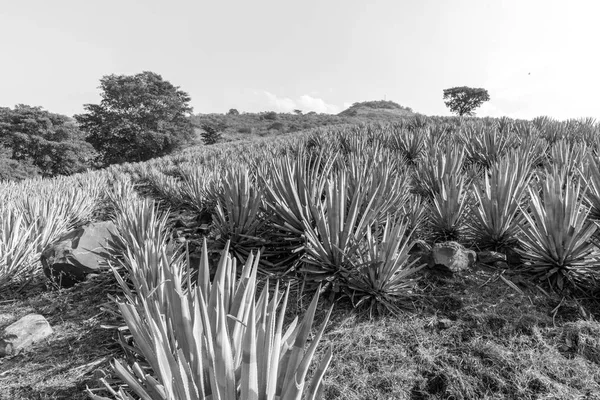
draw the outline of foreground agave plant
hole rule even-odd
[[[598,227],[588,217],[589,210],[583,204],[584,198],[580,180],[575,180],[566,174],[558,172],[547,176],[545,181],[541,185],[541,195],[530,187],[531,204],[529,213],[524,213],[527,223],[522,227],[523,235],[521,239],[522,250],[518,250],[525,261],[525,270],[532,273],[538,278],[548,281],[553,288],[563,290],[566,282],[576,288],[584,288],[598,271],[597,260],[599,253],[597,247],[590,241]]]
[[[260,255],[250,254],[239,276],[236,280],[236,260],[228,254],[228,244],[223,252],[213,282],[208,282],[209,270],[206,247],[204,243],[197,284],[191,282],[188,265],[180,258],[170,258],[163,249],[162,256],[154,261],[138,259],[130,252],[123,265],[129,272],[135,288],[144,288],[143,294],[135,295],[115,270],[115,275],[126,295],[128,301],[118,301],[118,306],[133,337],[133,352],[135,361],[131,364],[118,360],[113,363],[114,372],[128,385],[114,390],[107,382],[102,381],[113,397],[120,400],[133,399],[131,392],[143,399],[158,400],[233,399],[302,399],[303,393],[307,399],[319,399],[322,391],[322,379],[332,357],[331,348],[326,352],[305,392],[305,382],[310,365],[331,313],[330,309],[321,327],[305,351],[318,303],[318,292],[314,297],[302,321],[298,324],[297,317],[284,332],[283,325],[289,290],[281,295],[278,283],[270,299],[268,281],[256,301],[256,274]],[[152,288],[147,287],[144,270],[150,263],[157,263],[152,268],[160,272],[163,280]],[[93,400],[108,400],[88,391]]]
[[[485,174],[483,188],[474,183],[472,187],[476,206],[469,226],[470,234],[481,249],[489,249],[497,251],[507,247],[514,247],[517,241],[517,237],[524,219],[520,207],[531,179],[529,162],[515,153],[503,159],[491,167],[489,174]]]

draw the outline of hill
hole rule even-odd
[[[371,119],[386,120],[402,117],[407,117],[416,115],[410,107],[404,107],[392,101],[379,100],[381,101],[373,101],[357,102],[347,109],[339,113],[338,116],[347,117],[351,117]]]
[[[392,101],[368,101],[354,103],[351,107],[336,115],[310,112],[304,114],[278,113],[271,111],[257,113],[197,114],[191,119],[200,134],[203,124],[219,127],[223,134],[223,141],[227,142],[252,138],[298,132],[320,127],[351,124],[382,122],[396,122],[415,115],[411,108],[402,106]]]

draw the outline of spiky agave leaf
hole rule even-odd
[[[417,280],[414,275],[426,264],[420,264],[418,259],[410,261],[409,252],[414,244],[412,237],[414,230],[408,230],[409,222],[395,219],[388,216],[382,227],[373,226],[367,233],[365,250],[359,254],[356,268],[359,272],[347,276],[349,289],[353,292],[351,297],[359,299],[354,306],[358,307],[363,303],[368,303],[370,309],[384,307],[394,313],[399,310],[398,301],[409,298],[413,294]]]
[[[474,182],[472,186],[475,205],[469,225],[469,233],[481,249],[499,250],[516,245],[519,232],[524,219],[521,208],[531,178],[529,161],[520,158],[517,153],[513,153],[491,167],[489,174],[485,174],[482,188]]]
[[[310,205],[311,215],[315,222],[314,227],[305,222],[304,234],[307,242],[304,263],[300,270],[308,281],[315,282],[321,282],[325,281],[339,283],[340,273],[347,268],[351,268],[352,260],[359,248],[361,241],[367,233],[370,224],[378,214],[378,210],[373,208],[377,193],[368,193],[364,188],[354,191],[352,198],[348,196],[347,174],[343,169],[333,174],[327,185],[325,191],[325,201],[316,205]]]
[[[561,290],[567,286],[583,288],[598,270],[597,259],[600,254],[591,239],[598,227],[588,217],[589,212],[583,203],[584,192],[580,180],[564,174],[556,173],[547,177],[541,184],[541,194],[531,188],[528,188],[531,200],[529,212],[523,211],[527,222],[522,227],[523,236],[519,239],[523,250],[517,249],[525,261],[524,270],[543,280],[547,280],[554,289]]]
[[[215,207],[215,212],[213,216],[213,224],[220,237],[219,241],[223,244],[228,241],[231,243],[231,250],[243,263],[249,255],[252,248],[259,248],[268,243],[265,238],[266,220],[263,210],[263,193],[257,184],[253,182],[247,170],[240,168],[232,168],[226,170],[222,177],[221,184],[221,191],[208,197],[214,199]]]
[[[282,297],[277,288],[270,300],[268,284],[256,302],[256,273],[259,257],[248,257],[240,278],[234,281],[226,276],[235,273],[235,260],[224,251],[213,281],[206,289],[199,286],[185,290],[179,278],[186,269],[185,264],[169,262],[165,252],[161,258],[164,280],[153,292],[134,301],[117,302],[133,338],[133,349],[149,364],[145,367],[140,361],[129,365],[119,360],[113,363],[114,372],[128,385],[128,389],[143,399],[182,399],[186,400],[207,399],[300,399],[304,393],[309,399],[318,399],[324,371],[331,360],[331,350],[327,352],[307,390],[304,385],[309,367],[322,336],[331,311],[326,317],[321,328],[306,350],[318,300],[318,291],[299,326],[294,323],[284,332],[283,323],[290,286]],[[124,390],[115,391],[107,385],[114,398],[124,400],[132,397]],[[200,266],[205,276],[209,273],[208,262],[203,261]],[[89,393],[95,400],[105,398]],[[127,262],[137,262],[135,257]],[[122,287],[123,282],[116,273]]]
[[[477,165],[485,169],[488,169],[508,152],[513,145],[515,138],[509,131],[501,132],[499,130],[487,127],[471,128],[466,129],[461,132],[461,140],[466,151],[466,158],[469,163]]]
[[[465,231],[465,214],[468,204],[468,193],[464,190],[465,182],[464,176],[458,174],[456,175],[444,175],[439,183],[439,192],[435,194],[429,206],[429,218],[428,229],[433,242],[444,241],[459,241],[463,238]]]

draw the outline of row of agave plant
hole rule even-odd
[[[596,287],[597,267],[596,222],[600,216],[600,171],[596,153],[582,141],[559,140],[551,145],[544,138],[532,135],[519,138],[514,132],[502,126],[480,130],[409,130],[396,126],[335,129],[310,136],[295,147],[281,148],[265,157],[239,158],[237,164],[182,165],[169,169],[139,168],[136,179],[173,207],[188,206],[213,212],[213,225],[222,243],[230,242],[232,252],[243,262],[254,248],[262,248],[261,272],[273,274],[298,273],[308,282],[331,285],[357,299],[374,300],[392,309],[398,298],[412,293],[414,282],[410,277],[417,271],[409,262],[409,250],[416,239],[432,242],[456,240],[478,249],[505,250],[512,249],[520,252],[523,260],[522,269],[561,291],[566,286],[587,289]]]

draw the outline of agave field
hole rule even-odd
[[[115,381],[101,380],[104,387],[87,390],[93,399],[270,399],[367,398],[334,393],[327,386],[328,367],[340,356],[331,344],[323,348],[334,303],[345,301],[345,313],[357,313],[370,320],[386,316],[408,320],[416,313],[427,286],[424,261],[413,255],[416,244],[426,247],[445,241],[456,241],[475,251],[490,250],[513,254],[519,261],[506,265],[528,285],[549,296],[591,299],[600,292],[600,126],[592,120],[558,122],[545,117],[523,122],[504,119],[412,118],[402,123],[342,126],[315,130],[294,136],[185,149],[182,153],[140,164],[124,164],[93,172],[67,177],[0,184],[0,291],[24,284],[40,273],[39,253],[66,231],[89,221],[113,219],[118,229],[108,262],[119,293],[111,298],[112,311],[123,320],[121,340],[126,356],[110,362]],[[199,221],[194,235],[179,232],[172,221],[182,214],[206,220],[201,234]],[[289,310],[290,290],[309,299],[297,319]],[[414,390],[411,398],[485,398],[483,391],[471,393],[466,385],[461,394],[446,395],[429,388],[440,397],[419,397]],[[600,388],[600,371],[595,382]]]

